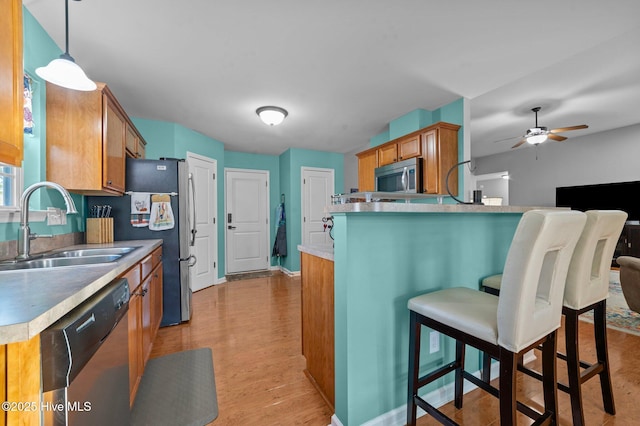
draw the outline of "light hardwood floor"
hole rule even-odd
[[[171,327],[161,328],[151,354],[155,357],[183,350],[205,347],[213,348],[219,416],[211,425],[310,425],[325,426],[330,423],[331,411],[303,373],[305,362],[301,354],[300,305],[300,279],[277,274],[272,277],[231,282],[201,290],[193,295],[193,317],[190,323]],[[583,385],[586,425],[640,425],[640,336],[609,330],[608,337],[617,415],[611,416],[603,411],[599,382],[596,377]],[[477,389],[465,395],[463,410],[456,410],[450,403],[442,410],[463,425],[499,425],[497,399]],[[523,402],[540,407],[542,399],[541,383],[520,374],[518,396]],[[586,360],[595,359],[591,324],[580,322],[581,357]],[[559,392],[561,425],[571,425],[570,403],[566,394]],[[438,424],[426,415],[417,420],[419,426]],[[566,375],[559,361],[559,378],[565,380]],[[518,424],[526,425],[532,423],[522,415]],[[559,338],[559,348],[564,349],[562,329]],[[538,360],[533,365],[539,368]]]

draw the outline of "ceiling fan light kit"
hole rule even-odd
[[[535,107],[530,110],[535,113],[535,127],[528,129],[526,133],[519,142],[515,144],[512,148],[517,148],[526,142],[532,145],[538,145],[549,139],[560,142],[567,139],[567,137],[556,134],[557,133],[568,131],[588,128],[586,124],[581,125],[559,128],[548,130],[548,128],[543,126],[538,126],[538,121],[537,114],[541,109],[541,107]]]
[[[65,0],[65,52],[58,58],[53,60],[45,67],[38,67],[35,71],[38,76],[53,84],[70,89],[84,91],[94,91],[97,87],[96,83],[88,78],[82,69],[69,54],[69,36],[68,13],[68,0]]]

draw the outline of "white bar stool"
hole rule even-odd
[[[586,220],[585,213],[565,210],[533,210],[525,213],[520,220],[507,256],[503,277],[503,288],[499,297],[481,291],[460,287],[447,289],[421,295],[409,300],[410,320],[407,425],[415,425],[418,405],[443,424],[456,425],[454,421],[418,395],[419,389],[450,372],[455,372],[454,386],[455,390],[454,405],[461,409],[463,397],[463,380],[466,379],[499,398],[501,425],[515,425],[517,410],[536,420],[536,424],[557,424],[557,382],[555,366],[556,352],[556,331],[560,326],[564,287],[571,257]],[[541,344],[543,349],[543,384],[545,410],[542,414],[516,400],[515,378],[519,356]],[[419,371],[421,326],[426,326],[456,339],[456,360],[421,377]],[[500,361],[499,390],[464,370],[465,345],[470,345],[488,353]]]
[[[599,375],[604,408],[607,413],[615,415],[615,407],[612,389],[608,357],[606,331],[606,302],[609,286],[609,273],[614,251],[627,217],[626,212],[615,210],[593,210],[586,212],[587,221],[573,255],[569,269],[565,288],[562,312],[565,316],[565,327],[566,355],[558,352],[557,356],[567,362],[569,384],[558,383],[558,388],[570,395],[573,422],[574,426],[581,426],[585,424],[581,387],[583,383]],[[594,328],[597,362],[592,364],[579,360],[578,321],[580,315],[589,311],[594,311]],[[481,285],[484,291],[495,295],[500,293],[502,287],[500,274],[484,278]],[[490,379],[490,357],[486,352],[483,356],[483,366],[482,377],[487,383]],[[533,377],[541,378],[540,374],[521,365],[520,370]]]

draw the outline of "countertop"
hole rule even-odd
[[[515,206],[491,206],[467,204],[438,204],[416,203],[392,202],[359,202],[353,203],[330,205],[326,209],[331,213],[381,212],[394,213],[523,213],[530,210],[539,209],[559,209],[555,207]]]
[[[41,332],[145,257],[162,244],[162,239],[144,240],[119,241],[107,244],[87,244],[71,246],[63,249],[82,248],[134,246],[140,248],[131,252],[114,262],[90,265],[59,267],[47,269],[0,271],[0,344],[10,343],[29,340]]]
[[[334,261],[334,249],[333,245],[308,244],[303,245],[298,245],[297,247],[298,251],[302,252],[332,261]]]

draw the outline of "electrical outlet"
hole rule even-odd
[[[62,214],[60,208],[48,207],[47,210],[47,224],[51,226],[52,225],[62,225]]]
[[[429,354],[434,353],[439,351],[440,349],[440,336],[439,332],[433,331],[431,331],[429,337],[430,337]]]

